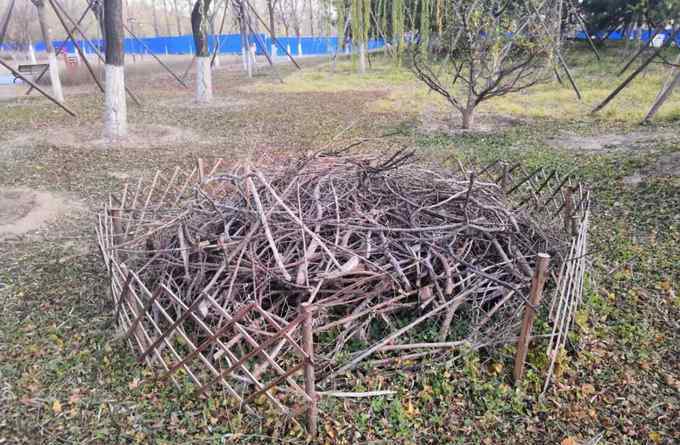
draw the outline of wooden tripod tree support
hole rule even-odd
[[[253,35],[257,46],[259,46],[263,52],[266,58],[272,69],[281,83],[285,83],[283,79],[275,65],[267,49],[265,44],[261,40],[260,36],[254,31],[250,22],[251,21],[247,21],[247,25],[250,31],[251,35]]]
[[[308,431],[312,438],[316,438],[318,431],[318,397],[315,384],[314,355],[313,328],[313,306],[309,303],[303,303],[300,308],[303,319],[302,328],[303,328],[302,347],[307,356],[304,363],[304,385],[305,391],[309,398],[307,402],[307,423]]]
[[[69,39],[73,41],[74,46],[80,55],[89,71],[93,79],[101,91],[104,92],[104,89],[94,72],[88,60],[73,35],[73,31],[69,31],[66,24],[63,19],[64,16],[73,25],[73,29],[78,31],[84,41],[87,42],[94,51],[100,61],[104,62],[104,58],[98,48],[87,38],[85,33],[80,26],[79,23],[74,20],[57,0],[48,0],[55,12],[62,25],[67,33]],[[136,105],[141,106],[141,103],[126,85],[125,90],[128,95],[134,101]]]
[[[666,41],[660,47],[656,49],[650,57],[649,57],[634,71],[606,98],[597,106],[591,111],[591,115],[594,115],[605,107],[642,72],[652,63],[663,50],[669,46],[672,41],[674,41],[677,35],[677,30],[674,30]]]
[[[514,378],[516,385],[522,380],[524,372],[524,367],[531,338],[531,332],[536,315],[536,311],[541,301],[543,289],[547,276],[547,271],[550,259],[550,256],[544,253],[537,254],[537,260],[531,286],[529,298],[530,306],[525,307],[517,349],[514,367]]]
[[[229,1],[225,0],[225,4],[222,18],[214,47],[213,53],[212,53],[210,65],[214,68],[215,61],[221,46],[220,37],[222,34],[228,9]]]
[[[246,4],[258,20],[269,34],[272,35],[271,30],[252,5],[249,0],[239,0],[246,3]],[[285,47],[281,44],[279,40],[274,37],[272,39],[276,45],[280,47],[295,66],[300,70],[302,69],[295,59]]]
[[[67,39],[72,40],[77,51],[79,55],[85,64],[92,78],[102,93],[104,92],[104,88],[94,72],[94,71],[82,50],[78,44],[77,46],[76,40],[73,34],[69,29],[65,22],[62,14],[63,10],[56,2],[52,0],[48,0],[49,3],[62,26],[67,34]],[[78,26],[76,29],[80,30]]]
[[[74,26],[70,32],[71,33],[67,32],[67,38],[63,41],[59,47],[55,52],[56,55],[59,55],[65,48],[67,44],[70,40],[70,35],[77,30]],[[80,25],[90,10],[91,6],[89,2],[86,8],[76,23],[78,25]],[[49,71],[49,67],[45,67],[42,71],[35,79],[36,83]],[[25,95],[29,95],[33,91],[33,87],[31,87],[26,91]],[[74,45],[78,44],[74,40]]]
[[[25,82],[32,87],[42,94],[52,102],[56,104],[70,115],[76,117],[76,113],[69,109],[67,106],[60,102],[33,82],[24,76],[16,70],[0,59],[0,64],[11,72],[15,76]]]
[[[645,116],[643,120],[643,124],[649,122],[671,95],[674,89],[680,82],[680,69],[677,64],[680,64],[680,54],[675,61],[675,65],[671,70],[671,74],[658,94],[650,109]]]
[[[170,68],[152,51],[150,49],[146,43],[140,39],[138,37],[124,22],[123,24],[124,30],[138,42],[144,47],[147,51],[173,78],[177,80],[179,84],[185,88],[189,88],[183,80]]]

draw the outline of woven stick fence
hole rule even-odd
[[[578,182],[543,169],[528,171],[521,165],[498,161],[482,167],[459,163],[460,172],[416,166],[407,152],[398,152],[388,159],[366,156],[317,156],[292,162],[290,166],[258,170],[250,166],[227,167],[221,159],[209,166],[201,159],[190,173],[178,168],[168,175],[158,172],[147,185],[141,179],[110,198],[97,218],[97,236],[109,274],[116,321],[139,360],[155,370],[157,378],[192,384],[198,394],[221,390],[250,413],[268,406],[294,418],[305,409],[310,433],[315,431],[318,395],[342,394],[341,375],[358,367],[398,367],[402,362],[447,355],[457,348],[479,348],[518,342],[522,319],[532,319],[537,307],[535,270],[539,253],[548,252],[553,260],[543,262],[552,296],[546,300],[554,327],[550,340],[551,371],[580,302],[585,264],[590,193]],[[522,325],[520,342],[528,346],[531,328]]]

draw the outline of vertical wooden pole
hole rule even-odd
[[[202,184],[204,180],[205,176],[205,166],[204,159],[202,158],[198,158],[197,161],[197,167],[199,183]]]
[[[573,191],[571,187],[567,186],[567,188],[565,196],[564,213],[563,217],[564,221],[564,229],[569,235],[573,235],[573,228],[572,226],[573,218],[572,218],[574,211]]]
[[[113,235],[113,242],[114,252],[116,249],[116,247],[124,242],[124,231],[122,226],[121,213],[121,209],[116,208],[110,209],[110,213],[112,225]],[[122,262],[125,258],[125,254],[121,252],[117,252],[119,257]]]
[[[507,188],[508,176],[508,165],[505,161],[504,163],[503,161],[502,166],[501,188],[501,190],[505,192]]]
[[[534,308],[540,304],[543,288],[546,280],[548,267],[550,256],[544,253],[537,254],[537,260],[530,291],[529,299],[531,306],[525,307],[519,340],[517,346],[517,351],[515,359],[514,374],[515,383],[519,383],[523,376],[525,363],[531,336],[531,332],[536,313]]]
[[[312,438],[316,438],[318,429],[318,408],[317,401],[318,399],[315,386],[315,373],[313,360],[314,356],[313,335],[313,306],[309,303],[302,303],[301,310],[303,317],[303,340],[302,348],[307,355],[307,359],[305,359],[304,376],[305,391],[310,398],[307,409],[307,421],[308,431]]]

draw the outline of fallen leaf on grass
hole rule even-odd
[[[561,441],[560,445],[578,445],[578,443],[575,439],[570,436],[567,437]]]
[[[52,409],[55,414],[58,414],[62,412],[62,406],[59,400],[54,400],[52,404]]]
[[[590,395],[595,393],[595,389],[593,385],[591,384],[585,384],[581,386],[581,391],[584,396]]]
[[[656,444],[661,443],[662,437],[660,433],[653,431],[648,433],[648,436],[651,441]]]

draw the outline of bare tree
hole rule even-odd
[[[296,36],[298,49],[298,54],[302,55],[302,47],[301,42],[303,14],[303,5],[301,0],[283,0],[279,3],[280,7],[280,14],[281,20],[284,26],[287,37],[289,33],[291,27]]]
[[[106,0],[104,4],[105,40],[106,54],[105,65],[105,114],[104,137],[109,140],[113,140],[125,137],[127,133],[127,120],[126,97],[124,73],[124,49],[123,42],[124,36],[122,0]]]
[[[476,107],[486,100],[524,90],[550,78],[550,59],[554,49],[555,33],[546,32],[544,17],[551,6],[549,0],[544,3],[544,10],[540,12],[530,0],[511,2],[504,0],[452,0],[449,5],[440,46],[436,55],[425,54],[417,49],[413,49],[413,70],[418,78],[432,90],[443,96],[462,116],[462,128],[467,129],[473,125]]]
[[[275,28],[276,22],[276,7],[279,1],[280,0],[266,0],[266,4],[269,18],[269,28],[271,40],[271,53],[272,57],[276,56],[277,47],[274,41],[276,38]]]
[[[54,47],[52,43],[50,28],[47,21],[45,4],[44,0],[31,0],[36,7],[38,18],[45,47],[48,59],[50,80],[53,93],[53,96],[59,101],[63,103],[64,99],[61,82],[59,74],[59,67]]]
[[[182,35],[182,28],[181,24],[182,20],[182,17],[179,10],[178,1],[176,0],[172,0],[173,7],[173,11],[175,16],[176,22],[177,31],[177,35],[180,36]]]
[[[152,18],[152,23],[154,31],[155,36],[158,37],[161,35],[160,28],[157,11],[157,0],[151,0]]]
[[[171,23],[168,4],[168,0],[162,0],[163,2],[164,19],[165,23],[165,34],[166,36],[170,36],[172,34],[170,21]]]
[[[196,101],[200,103],[209,103],[212,99],[212,82],[210,58],[210,54],[208,45],[209,25],[209,15],[211,0],[197,0],[192,10],[191,19],[192,31],[195,45],[196,55],[196,65],[197,69],[196,78]]]

